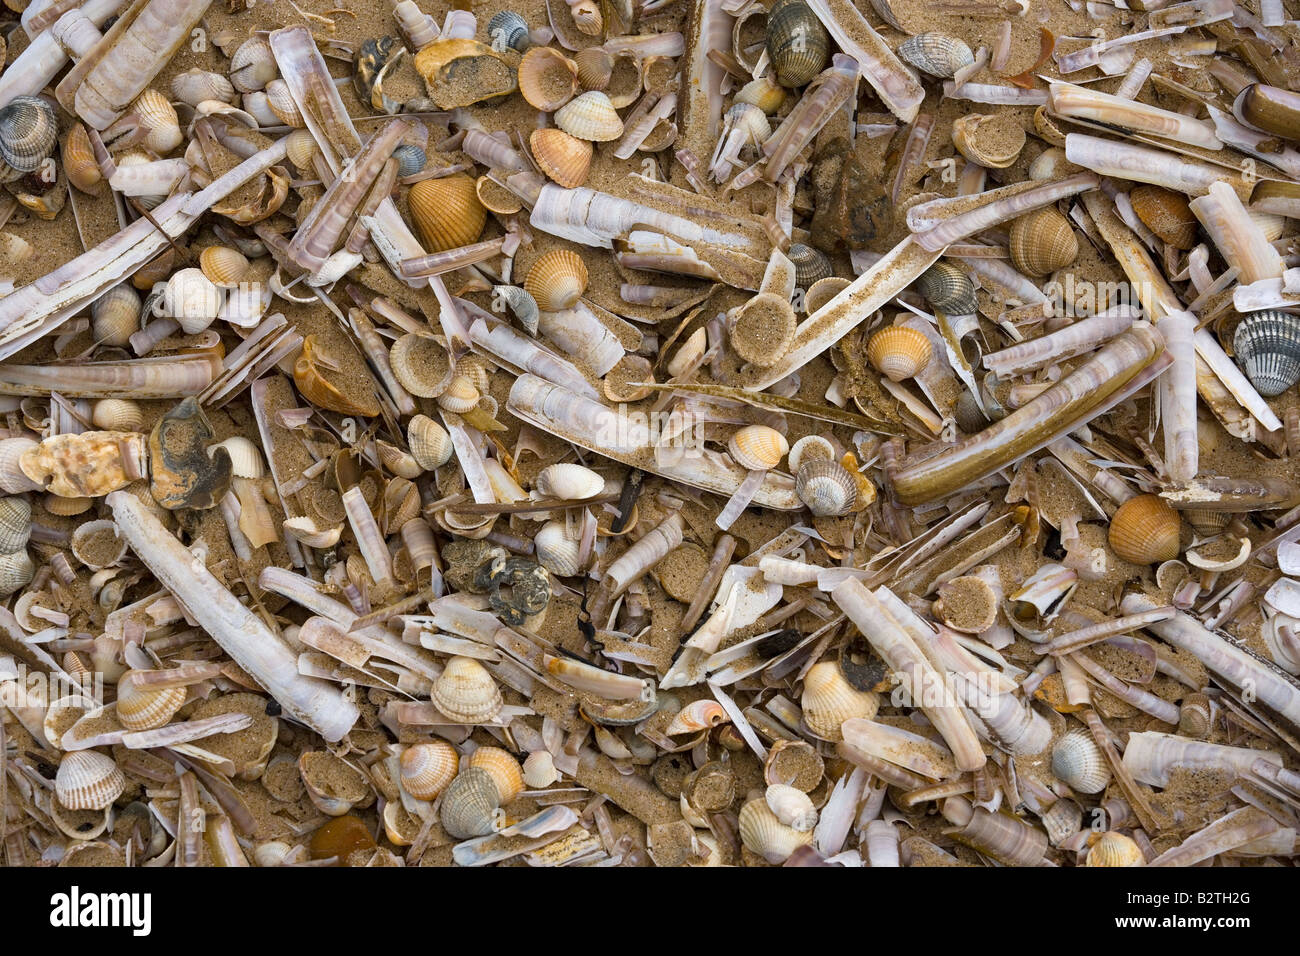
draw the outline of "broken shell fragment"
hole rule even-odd
[[[229,488],[232,476],[232,463],[228,452],[223,448],[216,448],[210,455],[208,447],[215,440],[215,433],[195,399],[189,398],[163,415],[150,434],[148,443],[150,462],[150,491],[156,501],[166,509],[192,508],[200,510],[215,507]]]
[[[414,66],[424,80],[430,97],[439,109],[448,110],[465,107],[512,93],[517,89],[516,70],[502,53],[472,38],[441,38],[422,48],[415,56]]]
[[[91,431],[78,434],[59,435],[46,439],[22,453],[18,462],[23,474],[40,488],[64,498],[102,497],[148,474],[145,436],[136,432]]]
[[[1025,131],[1010,113],[989,114],[970,113],[955,119],[952,128],[952,139],[954,145],[962,155],[973,163],[988,168],[1006,168],[1014,164],[1026,140]]]

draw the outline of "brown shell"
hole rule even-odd
[[[293,377],[298,390],[308,401],[325,409],[347,415],[373,417],[380,414],[380,406],[372,391],[368,387],[364,389],[348,388],[342,389],[331,380],[335,372],[330,368],[328,359],[321,353],[314,336],[309,335],[303,342],[302,351],[294,364]]]
[[[603,90],[608,83],[613,70],[614,60],[609,53],[598,47],[590,47],[578,52],[574,59],[579,83],[584,90]]]
[[[149,436],[150,468],[150,491],[156,501],[167,509],[193,508],[198,509],[212,508],[220,502],[229,488],[232,475],[230,454],[223,448],[216,448],[210,454],[208,447],[215,439],[215,433],[195,399],[190,397],[169,411],[157,422]]]
[[[530,136],[529,144],[538,166],[549,178],[564,188],[575,188],[581,186],[587,179],[593,154],[592,144],[555,128],[545,128],[534,131]]]
[[[87,131],[83,124],[77,122],[70,129],[63,142],[62,153],[64,169],[68,179],[74,187],[83,192],[91,193],[103,180],[102,172],[95,158]]]
[[[477,240],[485,225],[487,212],[477,196],[474,179],[462,172],[443,178],[421,180],[411,187],[407,199],[411,216],[425,246],[432,254],[471,244]]]
[[[1021,216],[1012,223],[1009,242],[1010,257],[1014,266],[1025,275],[1039,277],[1048,275],[1071,264],[1078,256],[1078,242],[1069,220],[1054,207],[1048,206]]]
[[[1130,499],[1121,505],[1112,518],[1108,534],[1110,546],[1118,557],[1135,564],[1152,564],[1175,559],[1180,551],[1181,520],[1178,514],[1165,500],[1154,494],[1143,494]]]
[[[1134,187],[1129,194],[1129,200],[1136,215],[1162,241],[1180,250],[1190,250],[1195,243],[1198,222],[1190,208],[1188,199],[1180,193],[1155,185],[1143,184]]]
[[[830,36],[820,20],[804,0],[777,0],[767,14],[767,48],[778,82],[784,87],[800,87],[810,82],[827,67],[831,52]]]
[[[566,104],[577,94],[579,87],[579,66],[554,47],[532,47],[524,55],[519,67],[519,81],[520,91],[526,101],[535,108],[544,112],[553,112]]]
[[[467,106],[514,92],[517,88],[516,72],[512,62],[515,52],[501,53],[476,40],[468,38],[437,39],[415,55],[414,66],[426,82],[430,97],[439,109],[448,110]]]
[[[449,742],[439,740],[434,742],[416,744],[403,751],[400,760],[400,777],[402,784],[409,794],[419,800],[432,800],[442,793],[455,777],[459,769],[459,754]]]
[[[586,265],[581,256],[569,249],[557,249],[543,255],[531,267],[523,283],[523,289],[532,296],[541,310],[555,312],[573,307],[586,289],[589,277]]]
[[[523,770],[518,761],[506,750],[496,747],[484,746],[475,750],[468,760],[468,767],[484,769],[492,778],[497,786],[501,805],[508,805],[524,790]]]

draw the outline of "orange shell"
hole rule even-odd
[[[1180,250],[1190,250],[1194,245],[1197,232],[1197,222],[1186,197],[1179,193],[1156,185],[1143,184],[1134,187],[1129,194],[1129,200],[1137,217],[1160,239]]]
[[[1049,206],[1028,213],[1016,219],[1010,228],[1009,247],[1010,257],[1014,266],[1025,275],[1039,277],[1048,275],[1071,264],[1078,255],[1078,244],[1070,221],[1054,207]]]
[[[532,296],[541,310],[551,312],[561,311],[573,307],[585,290],[588,282],[588,271],[585,263],[579,255],[568,249],[557,249],[543,255],[533,264],[524,281],[523,288]]]
[[[932,356],[932,347],[927,337],[916,329],[900,326],[890,326],[879,330],[871,336],[867,348],[868,359],[875,368],[895,383],[920,373],[928,364]]]
[[[1155,494],[1143,494],[1130,499],[1121,505],[1112,518],[1108,534],[1109,544],[1117,556],[1130,563],[1147,565],[1175,559],[1180,551],[1181,520],[1177,512],[1165,501]]]
[[[373,394],[355,389],[350,390],[351,394],[347,395],[327,379],[327,371],[314,336],[309,335],[303,342],[302,352],[294,363],[293,375],[295,384],[299,391],[308,401],[325,409],[347,415],[373,417],[380,414],[380,407]]]
[[[590,142],[576,138],[555,127],[535,130],[530,136],[529,143],[534,157],[541,171],[563,188],[577,188],[586,181],[593,154],[593,148]]]
[[[478,238],[485,225],[487,212],[477,196],[474,179],[462,172],[443,178],[421,180],[412,186],[407,197],[410,213],[424,244],[431,253],[441,252],[471,244]]]

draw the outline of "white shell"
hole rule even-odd
[[[71,810],[102,810],[111,805],[125,791],[126,781],[125,776],[112,758],[93,750],[67,752],[60,763],[55,782],[55,791],[59,803]]]
[[[568,534],[566,522],[562,520],[553,520],[544,525],[534,538],[535,552],[538,563],[551,572],[561,577],[571,576],[578,573],[581,568],[580,555],[580,542]]]
[[[768,807],[781,823],[801,832],[810,831],[816,826],[818,815],[810,797],[805,793],[791,786],[780,784],[775,784],[768,787],[765,793],[765,801]]]
[[[231,460],[233,477],[259,479],[265,475],[266,467],[260,450],[254,442],[244,436],[232,436],[212,447],[226,448]],[[208,454],[212,454],[211,447]]]
[[[558,773],[554,765],[554,759],[550,752],[545,750],[540,750],[530,753],[523,763],[524,781],[530,789],[541,789],[551,786],[558,778]]]
[[[1081,729],[1071,731],[1061,738],[1053,748],[1051,764],[1053,775],[1079,793],[1091,794],[1101,792],[1110,781],[1111,774],[1103,754],[1089,732]]]
[[[215,320],[222,303],[221,291],[197,268],[186,268],[178,271],[169,279],[164,291],[163,300],[166,315],[175,319],[186,334],[196,334],[203,331]]]
[[[796,849],[812,843],[813,835],[811,831],[799,831],[782,823],[762,798],[748,801],[741,809],[738,820],[740,837],[746,848],[773,864],[784,863]]]
[[[535,487],[540,496],[558,498],[566,500],[578,500],[596,496],[603,492],[605,483],[602,477],[590,469],[580,465],[568,463],[549,465],[536,476]]]

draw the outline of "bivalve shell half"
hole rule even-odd
[[[937,32],[926,32],[909,37],[898,46],[896,52],[903,61],[929,75],[944,79],[952,78],[956,72],[974,62],[974,56],[969,46],[962,40]]]
[[[596,472],[584,466],[570,463],[559,463],[548,466],[538,473],[534,484],[539,495],[567,500],[580,500],[596,496],[603,492],[605,483],[604,478]]]
[[[1119,558],[1132,563],[1148,565],[1172,560],[1178,556],[1180,549],[1181,520],[1178,514],[1165,500],[1154,494],[1142,494],[1129,499],[1119,507],[1112,518],[1108,533],[1109,546]]]
[[[70,540],[70,548],[76,558],[89,568],[96,571],[116,565],[125,556],[128,546],[125,536],[121,535],[115,522],[111,520],[98,520],[81,523],[72,534]]]
[[[425,149],[413,144],[402,144],[395,149],[391,157],[397,161],[397,175],[401,178],[413,176],[422,171],[427,163],[427,153]]]
[[[128,345],[132,334],[139,330],[142,301],[137,291],[129,283],[122,283],[110,289],[98,298],[91,307],[93,335],[96,341],[106,345],[124,347]]]
[[[879,709],[879,698],[874,692],[857,690],[845,677],[836,661],[821,661],[810,668],[804,678],[801,701],[804,723],[820,739],[837,742],[843,739],[841,728],[844,721],[855,718],[873,719]]]
[[[523,283],[524,290],[530,294],[542,311],[557,312],[573,307],[586,289],[589,277],[587,267],[581,256],[569,249],[557,249],[542,255],[531,267]]]
[[[529,144],[538,166],[545,175],[564,188],[576,188],[582,185],[587,179],[593,154],[592,144],[556,128],[545,128],[534,131],[530,136]]]
[[[773,293],[758,293],[730,314],[728,323],[730,344],[738,356],[745,362],[760,367],[770,367],[782,359],[794,340],[798,320],[790,302],[783,296]]]
[[[989,583],[977,575],[964,575],[951,579],[940,586],[934,608],[935,615],[948,627],[963,633],[980,634],[995,624],[999,609],[999,601],[997,593]]]
[[[819,280],[833,276],[834,272],[831,260],[822,250],[802,243],[793,243],[786,254],[795,267],[796,275],[796,287],[809,290]]]
[[[424,470],[432,471],[447,463],[450,459],[454,450],[450,436],[441,424],[424,415],[415,415],[408,425],[407,438],[411,454]]]
[[[481,723],[495,719],[503,704],[501,693],[491,675],[481,663],[471,658],[457,656],[449,659],[442,673],[433,685],[431,697],[438,710],[452,720],[464,723]]]
[[[1124,867],[1141,866],[1146,862],[1140,846],[1130,837],[1115,831],[1107,831],[1100,836],[1090,848],[1084,865],[1091,867]]]
[[[452,110],[510,94],[517,89],[517,77],[513,63],[518,62],[517,55],[511,50],[507,55],[471,38],[440,38],[423,47],[414,57],[414,67],[424,79],[430,97],[439,109]]]
[[[476,749],[469,757],[468,766],[486,771],[492,778],[498,789],[500,805],[505,806],[513,802],[523,790],[525,786],[522,767],[512,754],[501,748],[487,746]]]
[[[134,115],[144,135],[140,142],[148,150],[158,156],[164,156],[179,146],[183,140],[176,111],[164,95],[151,87],[143,91],[131,105],[129,113]]]
[[[196,68],[192,68],[173,77],[171,87],[174,99],[195,107],[206,101],[219,101],[227,103],[235,103],[236,92],[232,83],[220,74]]]
[[[25,548],[30,538],[32,527],[30,502],[24,497],[13,496],[0,498],[0,554],[10,554]]]
[[[390,350],[390,364],[394,375],[402,386],[412,395],[423,398],[437,398],[445,392],[454,377],[454,371],[448,351],[430,335],[418,333],[406,333],[398,338]],[[422,460],[417,453],[417,460]]]
[[[224,246],[211,246],[202,250],[199,257],[200,268],[204,275],[215,285],[222,288],[235,288],[248,272],[250,262],[242,253],[235,249]]]
[[[70,183],[80,191],[90,193],[103,181],[102,172],[95,158],[86,127],[80,123],[74,123],[70,129],[63,143],[62,154],[64,170]]]
[[[425,245],[432,254],[471,244],[479,238],[486,221],[487,212],[478,198],[473,178],[463,173],[457,173],[447,177],[421,180],[411,187],[407,199],[412,218]]]
[[[318,150],[314,137],[309,130],[300,129],[290,132],[286,138],[286,156],[295,167],[303,172],[312,168],[313,158]]]
[[[474,408],[480,400],[481,394],[470,379],[466,376],[457,374],[452,379],[448,386],[436,399],[439,407],[456,414],[464,414]]]
[[[581,569],[580,555],[581,551],[579,540],[569,534],[565,522],[561,520],[554,520],[546,523],[534,537],[535,554],[539,564],[555,575],[565,577],[577,574]]]
[[[963,269],[942,259],[920,275],[916,282],[916,288],[936,310],[952,316],[976,314],[978,308],[978,301],[973,282],[970,277]]]
[[[578,52],[574,58],[579,83],[584,90],[604,90],[609,81],[613,71],[614,59],[609,53],[598,47],[589,47]]]
[[[488,20],[487,33],[496,48],[508,47],[520,53],[526,52],[532,45],[528,24],[525,18],[517,12],[504,10],[497,13]]]
[[[728,444],[728,449],[733,459],[743,468],[750,471],[765,471],[775,468],[789,451],[789,445],[784,435],[769,426],[756,424],[742,427],[730,437]]]
[[[241,436],[233,436],[209,447],[209,455],[214,454],[216,448],[225,448],[230,457],[233,477],[259,479],[266,475],[266,465],[259,446],[248,438]]]
[[[605,142],[615,140],[622,136],[624,127],[615,107],[606,94],[600,91],[586,91],[558,110],[554,116],[555,124],[566,132],[578,138],[594,142]]]
[[[813,831],[800,831],[782,823],[768,805],[765,799],[749,800],[741,809],[738,818],[739,835],[745,847],[771,864],[783,864],[797,848],[812,844]]]
[[[34,96],[16,96],[0,109],[0,159],[15,171],[27,173],[36,171],[53,150],[58,136],[58,122],[54,109],[44,99]]]
[[[764,797],[767,806],[782,824],[800,832],[811,831],[816,825],[818,816],[817,811],[810,797],[804,792],[794,787],[782,784],[775,784],[768,787],[765,792]]]
[[[131,731],[149,730],[166,725],[185,703],[188,691],[185,687],[154,688],[141,686],[134,677],[145,672],[128,671],[118,680],[116,710],[119,722]]]
[[[97,428],[110,431],[129,431],[142,432],[144,425],[144,414],[139,404],[129,399],[119,399],[112,398],[96,400],[92,412],[92,422]]]
[[[1258,392],[1265,397],[1273,397],[1281,394],[1300,381],[1300,316],[1273,310],[1248,313],[1235,328],[1233,346],[1237,362]]]
[[[1066,734],[1058,740],[1052,751],[1051,764],[1053,774],[1077,792],[1085,794],[1095,794],[1105,789],[1111,778],[1110,770],[1103,753],[1087,730],[1075,729]]]
[[[921,372],[929,363],[932,357],[932,348],[928,338],[921,332],[912,328],[900,326],[889,326],[876,331],[868,341],[867,356],[872,366],[892,381],[900,382]]]
[[[412,797],[421,800],[432,800],[439,796],[451,783],[458,773],[460,760],[459,754],[449,742],[440,740],[412,745],[402,752],[399,763],[401,784]]]
[[[0,555],[0,597],[7,597],[30,583],[35,573],[35,565],[26,550],[20,550],[10,554]]]
[[[440,809],[440,821],[447,833],[456,839],[463,840],[486,835],[492,831],[494,818],[500,805],[500,799],[497,786],[491,775],[483,768],[469,768],[455,778],[449,786],[442,798]]]
[[[808,83],[824,70],[829,62],[831,51],[830,36],[818,17],[803,0],[777,0],[767,14],[767,52],[774,68],[777,81],[784,87],[801,87]]]
[[[166,315],[175,319],[186,334],[192,335],[204,331],[215,319],[221,307],[222,295],[216,285],[199,268],[187,268],[178,271],[169,279],[163,293],[163,302]]]
[[[255,34],[241,44],[230,58],[229,79],[235,89],[242,93],[246,93],[261,90],[278,75],[278,68],[268,40],[263,35]]]
[[[1187,197],[1170,189],[1150,184],[1135,185],[1129,193],[1129,200],[1135,214],[1158,238],[1180,250],[1190,250],[1195,243],[1198,222],[1190,207]]]
[[[265,91],[269,107],[275,115],[283,124],[292,128],[301,128],[305,127],[305,121],[294,99],[286,82],[278,78],[268,83]]]
[[[126,778],[113,759],[93,749],[66,753],[59,765],[55,782],[55,793],[60,804],[70,810],[103,810],[112,804],[125,790]]]
[[[579,66],[554,47],[533,47],[524,54],[519,66],[518,76],[520,91],[526,101],[535,108],[544,112],[553,112],[571,101],[579,90]]]
[[[792,472],[797,473],[805,464],[818,460],[836,460],[837,456],[834,444],[822,435],[806,435],[791,446],[787,459],[788,465]]]
[[[857,483],[845,468],[833,460],[820,459],[806,462],[797,471],[795,486],[796,492],[802,502],[817,516],[836,516],[846,514],[853,510],[857,500]]]
[[[538,750],[529,754],[523,764],[524,781],[530,789],[544,789],[555,783],[558,779],[558,773],[554,764],[554,759],[550,752],[545,750]]]
[[[1040,277],[1048,275],[1071,264],[1078,256],[1078,243],[1070,221],[1054,207],[1049,206],[1031,212],[1016,219],[1010,228],[1009,245],[1010,258],[1017,269],[1028,276]]]
[[[1006,168],[1014,164],[1026,140],[1026,133],[1018,121],[1010,113],[986,114],[970,113],[959,117],[953,121],[951,133],[953,144],[962,155],[973,163],[988,168]]]

